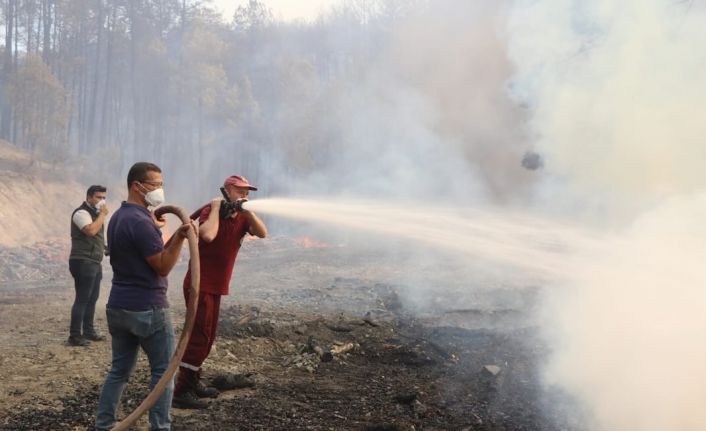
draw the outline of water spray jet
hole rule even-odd
[[[382,235],[415,241],[459,255],[465,255],[507,265],[512,268],[520,268],[541,279],[561,279],[572,273],[577,265],[574,260],[577,253],[594,252],[605,246],[605,241],[597,235],[569,224],[546,218],[515,214],[511,210],[446,208],[441,206],[432,209],[427,207],[421,212],[418,205],[390,204],[359,200],[340,200],[267,198],[244,202],[243,209],[304,221],[333,225],[349,229],[378,233]]]

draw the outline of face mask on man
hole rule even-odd
[[[100,210],[106,203],[106,200],[104,199],[100,199],[94,206],[94,207],[96,210]]]
[[[148,192],[144,194],[145,201],[149,206],[156,207],[164,203],[165,201],[165,197],[163,188],[159,188]],[[145,187],[141,185],[143,188]]]

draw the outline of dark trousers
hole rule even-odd
[[[198,306],[195,318],[195,323],[181,363],[176,381],[175,394],[179,395],[192,389],[198,380],[200,375],[200,367],[207,357],[214,342],[216,337],[219,316],[221,295],[199,292]],[[190,291],[185,289],[184,293],[186,301],[188,302]]]
[[[86,335],[95,333],[94,324],[95,305],[99,296],[100,290],[100,283],[102,279],[102,268],[100,263],[81,259],[69,259],[69,269],[74,279],[75,291],[75,300],[71,310],[71,314],[70,335],[74,337],[81,337],[83,328],[83,334]]]

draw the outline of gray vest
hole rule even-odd
[[[81,206],[73,211],[71,218],[71,233],[72,245],[69,259],[81,259],[93,261],[100,263],[103,259],[105,246],[104,241],[104,225],[100,230],[96,235],[92,237],[85,234],[79,229],[73,221],[73,217],[76,212],[80,210],[86,210],[91,216],[94,222],[98,216],[98,212],[84,202]]]

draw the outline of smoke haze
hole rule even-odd
[[[369,195],[405,198],[428,196],[466,203],[482,201],[504,201],[521,198],[534,177],[520,166],[520,159],[527,149],[523,138],[522,111],[510,97],[505,87],[513,71],[502,46],[506,45],[501,26],[506,9],[502,2],[474,2],[442,1],[431,5],[420,1],[418,10],[411,9],[402,15],[378,15],[352,51],[360,65],[343,80],[315,83],[321,97],[311,103],[293,106],[285,118],[301,118],[301,109],[311,109],[305,117],[314,119],[308,138],[317,142],[308,154],[309,173],[293,175],[287,166],[292,160],[301,161],[301,154],[278,158],[264,177],[289,186],[287,193]],[[326,33],[333,44],[344,44],[341,33]]]
[[[253,208],[266,214],[270,231],[282,234],[304,231],[344,236],[351,243],[372,249],[409,252],[407,279],[412,299],[436,294],[419,273],[447,260],[442,248],[473,270],[440,275],[468,290],[493,279],[524,287],[540,278],[547,288],[542,318],[553,353],[546,371],[546,380],[582,400],[596,418],[591,430],[696,430],[706,423],[702,400],[706,399],[704,288],[706,165],[706,79],[706,4],[697,1],[611,0],[424,1],[420,0],[341,1],[311,22],[280,22],[259,2],[252,2],[228,24],[204,2],[137,2],[135,11],[119,2],[105,2],[105,10],[69,7],[72,2],[52,2],[58,24],[44,29],[31,1],[16,18],[20,40],[5,49],[0,106],[0,137],[25,152],[78,172],[82,182],[109,184],[111,196],[120,196],[128,168],[137,160],[153,161],[163,168],[169,202],[193,209],[215,197],[225,176],[243,173],[261,189],[252,195]],[[299,224],[316,209],[321,223],[339,217],[355,230],[376,227],[380,237]],[[531,172],[520,164],[528,150],[540,153],[545,168]],[[424,242],[425,247],[387,242],[382,234],[408,236]],[[39,28],[61,43],[23,44],[39,39]],[[558,214],[591,227],[583,229],[556,221]],[[352,198],[374,200],[381,205],[349,206]],[[280,221],[275,215],[295,218],[294,223]],[[315,208],[311,202],[327,202],[329,207]],[[49,218],[52,208],[37,208]]]
[[[703,5],[689,3],[532,1],[514,3],[512,7],[487,3],[442,2],[423,17],[410,16],[392,25],[392,34],[362,74],[354,76],[352,88],[336,87],[329,110],[334,139],[314,174],[293,181],[299,191],[404,198],[435,196],[463,206],[483,202],[523,202],[604,228],[601,247],[588,247],[576,237],[559,237],[579,249],[549,283],[543,320],[553,352],[545,374],[548,384],[560,386],[582,401],[595,418],[592,429],[619,430],[699,429],[705,418],[700,406],[704,396],[706,345],[702,339],[706,323],[698,306],[706,301],[702,290],[706,277],[700,261],[706,253],[703,219],[706,151],[706,123],[700,120],[706,99],[704,79],[706,18]],[[521,170],[519,161],[526,150],[535,148],[545,160],[545,170],[538,174]],[[476,234],[462,235],[459,226],[448,226],[457,247]],[[519,235],[522,223],[505,226],[506,235]],[[434,258],[420,251],[409,266]],[[527,260],[531,247],[527,241],[519,254]],[[558,235],[554,228],[544,225],[544,234]],[[416,294],[429,296],[428,286]]]
[[[603,253],[583,257],[582,269],[574,274],[574,279],[552,297],[545,318],[555,350],[546,378],[580,397],[595,415],[595,429],[616,430],[702,430],[706,415],[702,407],[706,377],[704,369],[706,320],[700,306],[704,303],[706,232],[703,225],[706,148],[706,124],[700,119],[706,107],[706,50],[706,12],[701,2],[630,1],[624,2],[600,1],[592,2],[540,1],[518,3],[511,20],[511,54],[518,71],[514,81],[518,97],[531,106],[530,127],[535,144],[548,163],[543,195],[574,209],[575,214],[612,229],[616,239],[606,242]]]

